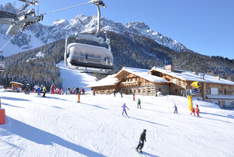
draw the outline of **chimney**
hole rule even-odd
[[[171,63],[170,65],[166,65],[164,66],[164,70],[172,72],[174,69],[173,65]]]

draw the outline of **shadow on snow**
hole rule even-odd
[[[232,119],[234,119],[234,115],[222,115],[214,113],[201,112],[201,114],[205,114],[209,115],[222,117]]]
[[[166,125],[162,124],[151,121],[145,120],[140,118],[132,117],[131,115],[130,119],[134,119],[140,121],[147,122],[147,123],[159,125],[165,127],[169,127]]]
[[[80,103],[82,104],[94,107],[105,110],[106,110],[108,109],[97,105],[96,105],[84,103]]]
[[[13,107],[19,108],[23,108],[25,107],[21,107],[19,106],[13,105],[6,103],[2,103],[2,105]]]
[[[56,97],[46,96],[42,98],[54,99],[57,100],[68,101],[68,100]]]
[[[145,155],[143,156],[152,157],[159,157],[159,156],[151,154],[146,152],[142,152],[141,154]]]
[[[64,109],[64,108],[57,106],[50,106],[53,108],[60,109]]]
[[[0,97],[2,99],[14,101],[29,101],[31,100],[19,98],[9,97],[7,97],[3,96],[5,97]]]
[[[52,145],[55,143],[64,147],[68,149],[70,149],[86,156],[99,157],[105,157],[104,155],[97,152],[95,152],[84,147],[71,142],[61,138],[61,137],[54,135],[50,133],[34,127],[26,124],[10,117],[8,117],[7,120],[8,120],[8,124],[0,126],[0,128],[2,128],[6,130],[6,132],[7,132],[21,136],[21,137],[36,143],[39,144],[48,145]]]

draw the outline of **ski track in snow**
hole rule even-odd
[[[90,95],[81,96],[81,104],[76,103],[76,95],[53,95],[47,94],[47,98],[43,98],[33,93],[26,95],[22,93],[17,93],[1,92],[2,106],[6,109],[7,119],[7,124],[0,126],[0,157],[36,157],[40,156],[57,157],[122,157],[133,157],[137,156],[152,157],[171,157],[178,156],[191,157],[195,156],[204,157],[210,156],[215,157],[230,157],[234,156],[233,143],[234,145],[234,136],[233,132],[234,128],[234,111],[218,109],[214,104],[196,100],[195,103],[199,105],[202,113],[200,118],[194,117],[187,112],[186,98],[177,96],[163,96],[159,97],[145,96],[136,96],[136,98],[140,98],[142,102],[142,109],[137,109],[136,106],[137,101],[133,101],[130,95],[122,98],[117,94],[115,98],[113,95],[98,95],[94,96]],[[135,151],[141,133],[144,128],[147,129],[146,142],[142,154]],[[121,115],[122,109],[121,107],[124,101],[129,108],[128,112],[129,118],[125,117]],[[173,104],[177,104],[179,113],[178,115],[173,115]]]

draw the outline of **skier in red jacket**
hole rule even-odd
[[[199,116],[200,111],[198,105],[196,105],[195,112],[197,116],[198,118]]]

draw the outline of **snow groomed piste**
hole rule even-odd
[[[132,96],[123,95],[123,98],[119,94],[113,95],[81,95],[81,103],[76,102],[77,97],[74,95],[48,95],[44,98],[33,93],[27,95],[23,93],[1,92],[2,103],[2,107],[6,109],[7,119],[5,125],[0,125],[0,157],[10,157],[14,156],[27,157],[45,156],[68,157],[133,157],[137,156],[160,157],[180,156],[184,157],[193,156],[205,156],[219,157],[221,156],[230,157],[234,155],[233,145],[234,137],[233,131],[234,129],[234,111],[222,110],[218,108],[213,104],[200,101],[193,101],[200,106],[201,114],[200,118],[190,115],[187,108],[187,98],[176,96],[160,96],[162,97],[140,96],[136,95],[136,99],[141,98],[141,109],[137,108],[137,101],[133,101]],[[144,128],[147,130],[146,137],[146,141],[142,154],[138,154],[135,149],[138,143],[139,137]],[[124,102],[130,110],[127,110],[129,118],[122,116],[122,107]],[[173,107],[175,103],[178,108],[178,114],[173,114]]]

